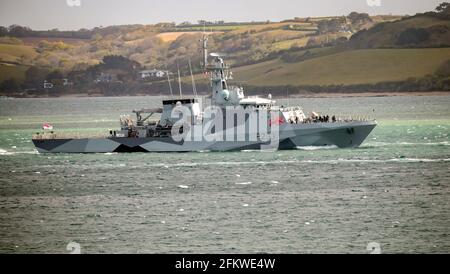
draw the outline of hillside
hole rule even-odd
[[[26,62],[26,60],[30,60],[34,58],[38,55],[34,48],[30,46],[24,45],[4,44],[0,43],[0,62]]]
[[[416,47],[446,47],[450,46],[450,20],[431,15],[419,15],[407,18],[391,22],[383,22],[370,29],[362,31],[352,36],[349,42],[349,46],[353,48],[393,48]]]
[[[0,63],[0,82],[2,82],[6,80],[11,78],[15,79],[19,81],[23,81],[25,77],[25,71],[29,68],[28,66],[20,65],[8,64],[4,64]]]
[[[405,17],[380,15],[371,17],[367,14],[354,12],[344,16],[309,18],[296,18],[278,22],[211,22],[199,21],[197,25],[186,22],[177,25],[173,23],[161,23],[153,25],[133,25],[113,26],[75,31],[36,31],[20,26],[11,26],[3,32],[8,36],[0,38],[0,89],[10,94],[21,90],[33,90],[34,94],[49,94],[56,96],[62,93],[83,93],[109,95],[134,94],[158,94],[167,92],[167,84],[164,79],[143,80],[138,71],[156,69],[176,73],[179,67],[182,77],[189,75],[188,61],[191,61],[193,71],[199,84],[199,92],[208,93],[208,85],[201,66],[202,54],[200,39],[205,33],[208,37],[209,52],[222,52],[234,72],[234,82],[245,86],[250,92],[266,87],[276,88],[293,87],[293,92],[314,91],[339,92],[372,91],[413,91],[450,90],[450,5],[443,5],[444,9]],[[51,90],[42,90],[44,79],[57,85]],[[185,85],[190,85],[190,76],[183,80]],[[61,86],[63,77],[69,85]]]
[[[348,42],[322,47],[302,48],[286,50],[280,57],[267,61],[247,66],[241,66],[234,69],[236,82],[252,87],[277,87],[288,86],[308,89],[312,86],[319,87],[315,90],[325,90],[329,92],[336,89],[353,90],[361,90],[365,88],[373,90],[390,89],[397,90],[430,89],[450,89],[450,71],[448,67],[450,60],[450,22],[449,17],[434,13],[427,13],[388,22],[382,22],[367,30],[363,30],[351,36]]]
[[[261,86],[270,86],[289,85],[293,86],[308,85],[341,85],[370,84],[382,82],[406,80],[413,77],[418,78],[434,73],[446,60],[450,59],[450,48],[429,48],[427,49],[370,49],[345,51],[294,63],[287,63],[280,59],[273,60],[234,69],[235,80],[248,85]]]
[[[26,70],[30,66],[24,65],[28,62],[34,58],[38,55],[33,47],[19,44],[10,44],[0,43],[0,82],[12,78],[22,81],[24,79]]]
[[[68,71],[89,65],[99,63],[104,55],[122,55],[150,68],[162,68],[166,66],[170,69],[175,69],[177,61],[185,61],[190,58],[195,69],[200,70],[201,53],[199,39],[204,31],[208,34],[210,51],[227,53],[229,62],[238,65],[259,62],[272,56],[283,50],[287,50],[293,47],[305,47],[313,37],[314,43],[323,43],[336,40],[341,37],[349,38],[352,32],[360,30],[363,26],[360,22],[353,24],[342,16],[322,18],[299,18],[278,22],[264,22],[220,23],[205,22],[205,24],[183,24],[163,23],[152,25],[135,25],[113,26],[89,30],[69,31],[34,31],[25,27],[15,26],[9,27],[9,34],[15,37],[23,47],[30,47],[39,54],[32,57],[28,64],[64,71]],[[321,22],[326,22],[339,19],[346,26],[345,30],[336,29],[333,33],[320,31]],[[370,26],[377,22],[386,22],[398,17],[376,17],[372,18],[363,16],[364,26]],[[0,58],[4,55],[8,55],[8,49],[0,47]],[[0,45],[6,44],[0,38]],[[21,50],[17,45],[17,51]]]

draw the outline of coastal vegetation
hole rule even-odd
[[[450,4],[442,3],[433,11],[411,16],[372,16],[362,13],[353,12],[345,16],[310,18],[295,18],[277,22],[206,22],[162,23],[151,25],[129,25],[102,27],[72,31],[47,30],[39,31],[16,25],[0,28],[0,93],[12,96],[57,96],[75,94],[108,95],[168,94],[167,77],[161,77],[143,81],[140,72],[144,70],[170,71],[169,78],[173,79],[179,67],[181,73],[183,87],[190,90],[189,60],[198,85],[197,90],[202,93],[209,92],[208,83],[201,66],[202,56],[200,38],[206,33],[210,51],[223,53],[235,73],[234,83],[243,86],[251,93],[269,89],[273,94],[282,93],[289,89],[291,93],[344,92],[450,91]]]

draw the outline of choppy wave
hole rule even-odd
[[[348,159],[326,160],[317,160],[319,161],[311,160],[306,160],[302,162],[313,163],[377,163],[398,162],[410,163],[425,162],[446,162],[450,161],[450,158],[434,158],[436,159],[428,158],[393,158],[389,159]]]
[[[338,147],[334,145],[329,145],[331,146],[297,146],[296,149],[310,151],[319,150],[330,149],[334,149],[338,148]]]
[[[277,161],[250,161],[228,162],[213,162],[191,163],[182,163],[170,164],[168,163],[164,164],[146,165],[148,166],[161,167],[159,166],[178,167],[184,167],[207,166],[213,166],[217,165],[221,166],[228,165],[275,165],[311,163],[318,164],[328,164],[351,163],[377,163],[398,162],[407,163],[430,162],[449,162],[450,158],[391,158],[389,159],[344,159],[322,160],[299,160]]]
[[[4,149],[0,149],[0,155],[10,155],[27,154],[39,154],[37,150],[36,149],[28,151],[19,151],[13,150],[15,151],[9,151]]]
[[[251,182],[238,182],[234,184],[238,185],[249,185],[253,183]]]
[[[397,142],[393,143],[383,142],[367,142],[360,146],[362,148],[378,147],[393,146],[450,146],[450,142],[448,141],[444,141],[440,142]]]
[[[0,155],[10,155],[14,154],[14,152],[10,152],[3,149],[0,149]]]
[[[140,165],[135,165],[136,168],[147,168],[151,167],[160,168],[201,167],[214,166],[244,166],[273,165],[318,164],[336,164],[334,165],[352,163],[387,163],[391,162],[406,163],[429,163],[450,162],[450,158],[400,158],[378,159],[343,159],[320,160],[303,160],[269,161],[238,161],[234,162],[230,161],[224,162],[201,162],[193,163],[189,162],[173,163],[161,163],[153,164],[143,163]],[[72,164],[71,167],[82,168],[125,168],[125,166],[121,166],[118,164],[110,163],[94,164]],[[58,165],[48,165],[54,168]],[[237,184],[250,184],[247,182]]]

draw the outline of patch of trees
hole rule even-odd
[[[0,26],[0,37],[3,37],[8,35],[9,33],[8,29],[6,27],[2,26]]]
[[[22,90],[43,90],[44,81],[46,81],[53,84],[55,86],[50,90],[55,95],[63,92],[71,88],[72,84],[69,86],[63,87],[63,79],[67,78],[76,87],[83,89],[90,89],[97,84],[93,83],[102,73],[112,75],[115,80],[111,85],[116,86],[113,84],[126,84],[131,85],[137,82],[138,72],[141,68],[140,63],[118,55],[108,55],[103,58],[100,64],[89,66],[87,68],[69,72],[67,74],[57,70],[50,70],[45,68],[34,66],[29,67],[25,72],[25,78],[21,84],[15,79],[9,79],[0,84],[1,91],[9,93],[16,93]],[[106,83],[100,83],[106,85]]]
[[[20,37],[24,37],[28,36],[33,32],[29,27],[25,27],[18,25],[12,25],[7,28],[7,33],[3,35],[5,36]]]
[[[317,24],[318,33],[322,34],[329,33],[334,33],[339,31],[346,25],[346,21],[345,17],[340,17],[342,18],[336,18],[328,20],[325,20],[319,21],[318,26]]]
[[[19,88],[19,84],[17,83],[16,79],[12,78],[5,80],[0,84],[0,90],[4,92],[11,93],[17,92]]]
[[[426,29],[422,28],[408,28],[399,34],[398,38],[396,40],[396,44],[399,45],[403,46],[408,45],[416,45],[424,42],[428,40],[430,36],[430,35]]]
[[[130,83],[136,81],[138,76],[138,71],[142,68],[140,63],[119,55],[108,55],[103,57],[102,62],[96,65],[90,66],[84,69],[74,70],[67,74],[67,78],[77,86],[87,88],[93,85],[95,80],[102,75],[108,75],[109,81],[114,82]]]
[[[448,15],[450,8],[450,4],[446,3],[442,3],[436,10],[440,10],[437,12],[430,12],[423,14],[417,14],[414,16],[406,17],[398,21],[380,23],[369,29],[364,29],[352,35],[347,46],[349,48],[409,48],[432,47],[446,47],[450,46],[450,28],[446,22],[439,23],[439,20],[433,25],[429,27],[412,27],[407,29],[398,27],[400,25],[405,21],[411,21],[411,24],[420,24],[420,17],[433,17],[450,20],[450,16]]]
[[[50,42],[45,40],[38,42],[37,49],[36,47],[37,52],[42,53],[45,51],[53,51],[66,50],[71,48],[74,47],[69,44],[61,41],[55,42]]]
[[[67,38],[86,39],[90,39],[94,33],[94,30],[81,29],[77,31],[61,31],[57,29],[42,31],[32,30],[31,28],[14,24],[8,27],[0,26],[0,37],[8,36],[21,38],[26,37],[35,37],[58,38]]]
[[[354,31],[359,30],[368,24],[374,22],[367,13],[363,13],[351,12],[348,16],[344,17],[335,18],[328,20],[323,20],[319,22],[317,26],[318,32],[320,34],[330,33],[334,33],[340,31]]]
[[[450,59],[446,61],[437,69],[437,70],[435,74],[439,77],[450,77]]]
[[[437,6],[435,10],[436,10],[436,16],[443,19],[449,20],[450,18],[450,3],[446,2],[443,2]]]
[[[347,17],[350,21],[352,25],[360,25],[365,24],[369,22],[372,22],[372,20],[368,14],[367,13],[363,13],[351,12]]]
[[[49,73],[48,69],[44,69],[34,66],[29,67],[25,72],[25,79],[22,85],[25,89],[41,88],[43,85],[44,80],[46,80]]]
[[[108,56],[104,56],[101,64],[97,65],[98,66],[105,69],[114,69],[127,70],[132,71],[140,69],[141,65],[137,62],[129,59],[120,55],[106,55]]]
[[[446,47],[450,46],[450,27],[446,25],[436,25],[426,28],[409,28],[403,31],[395,37],[395,45],[403,47]]]

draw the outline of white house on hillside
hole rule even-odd
[[[140,75],[142,80],[148,79],[151,78],[161,78],[166,77],[168,72],[163,70],[151,69],[153,70],[144,70],[139,72]]]
[[[53,83],[49,82],[46,80],[44,80],[43,87],[45,89],[50,89],[54,87]]]

